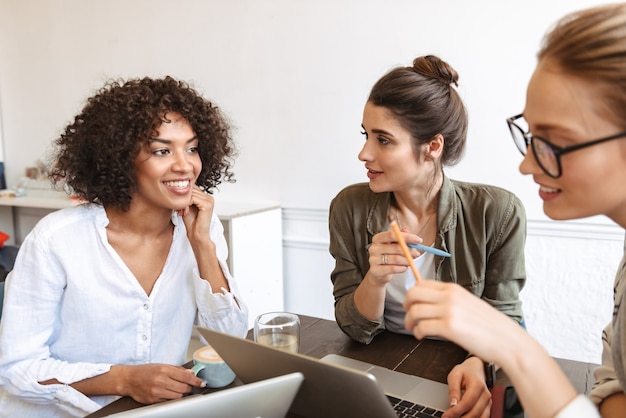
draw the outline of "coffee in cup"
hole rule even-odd
[[[221,388],[233,382],[236,376],[235,374],[214,349],[210,346],[206,346],[196,350],[193,354],[193,359],[194,365],[192,369],[195,375],[201,378],[209,388]]]

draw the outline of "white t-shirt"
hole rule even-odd
[[[384,316],[386,329],[397,333],[412,334],[412,332],[405,329],[404,322],[406,312],[403,307],[403,303],[407,290],[414,286],[415,282],[415,278],[410,268],[407,268],[406,272],[399,274],[394,274],[391,281],[386,285],[386,292]],[[435,277],[435,256],[431,253],[424,252],[418,258],[414,259],[414,263],[421,276],[426,279]]]
[[[26,416],[49,417],[83,416],[114,400],[115,396],[88,397],[68,386],[72,383],[105,373],[115,364],[163,363],[181,365],[185,362],[186,352],[194,323],[240,336],[247,333],[247,310],[226,265],[228,252],[221,223],[214,213],[209,233],[215,244],[218,258],[230,287],[229,294],[213,293],[208,282],[200,278],[196,261],[182,221],[173,211],[172,221],[175,226],[170,250],[165,265],[149,297],[107,240],[106,227],[109,221],[103,207],[86,204],[55,212],[43,218],[26,238],[19,251],[14,269],[7,279],[5,303],[0,328],[0,411],[3,416]],[[55,378],[65,384],[42,385],[37,382]]]

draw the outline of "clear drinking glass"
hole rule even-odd
[[[258,343],[274,347],[275,348],[295,353],[299,352],[300,334],[300,322],[299,318],[296,314],[285,312],[269,312],[257,316],[254,323],[254,340]]]

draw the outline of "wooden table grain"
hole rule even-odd
[[[416,375],[444,383],[450,370],[465,359],[467,352],[459,346],[447,341],[429,339],[419,340],[410,335],[404,335],[385,331],[374,338],[370,344],[366,345],[354,341],[344,334],[334,321],[299,314],[301,321],[301,336],[300,353],[316,358],[321,358],[328,354],[338,354],[409,374]],[[588,393],[593,383],[593,370],[597,365],[589,363],[560,359],[555,359],[579,393]],[[128,397],[124,397],[87,416],[91,418],[102,417],[114,413],[143,406]],[[499,370],[496,383],[502,385],[508,385],[509,381],[505,374]],[[238,379],[230,387],[242,384]],[[202,393],[208,393],[221,389],[210,389]],[[252,339],[252,333],[248,332],[248,338]],[[190,367],[189,363],[185,366]]]

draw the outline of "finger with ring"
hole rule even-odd
[[[382,264],[385,265],[387,264],[387,254],[382,254]]]

